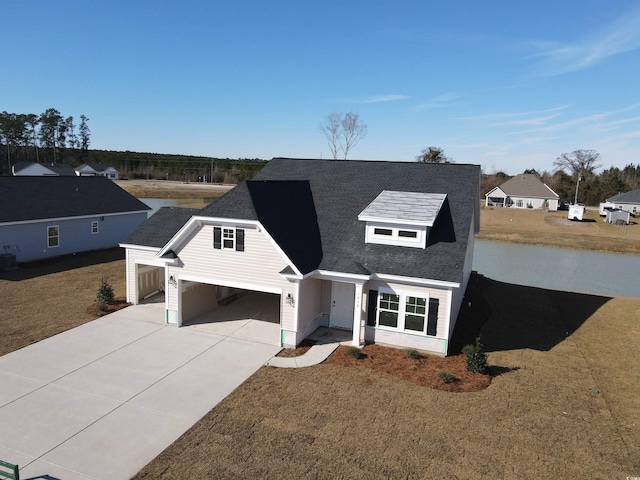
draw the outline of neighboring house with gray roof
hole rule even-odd
[[[112,180],[117,180],[119,177],[119,172],[115,168],[101,164],[95,163],[85,163],[75,168],[75,174],[79,176],[100,176],[108,178]]]
[[[559,195],[555,193],[552,189],[542,182],[534,174],[518,174],[501,185],[490,190],[485,196],[485,206],[503,207],[524,208],[536,209],[547,208],[551,211],[556,211],[558,207]]]
[[[278,158],[271,160],[252,181],[243,182],[201,211],[180,213],[174,210],[161,210],[120,243],[126,250],[127,300],[138,304],[148,292],[142,285],[153,270],[164,280],[156,289],[165,291],[166,322],[180,325],[204,322],[202,314],[218,309],[227,297],[245,292],[266,292],[278,302],[277,329],[265,334],[264,342],[294,348],[321,325],[351,331],[353,345],[374,342],[446,355],[471,271],[475,235],[479,230],[479,199],[480,167],[475,165],[364,161],[308,160]]]
[[[114,183],[103,178],[95,178],[32,176],[0,177],[0,254],[14,256],[18,263],[85,251],[117,246],[121,240],[146,220],[149,207]]]
[[[609,198],[603,203],[601,205],[600,209],[601,215],[604,215],[603,208],[610,209],[618,209],[626,211],[635,216],[640,212],[640,189],[630,191],[621,193]]]
[[[12,172],[14,176],[75,176],[76,174],[73,168],[63,163],[45,163],[23,162],[18,162],[12,166]]]

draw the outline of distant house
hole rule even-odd
[[[471,273],[474,238],[479,229],[479,193],[480,167],[475,165],[396,162],[305,160],[278,158],[270,161],[252,181],[243,182],[201,211],[162,209],[120,243],[126,250],[127,301],[138,303],[152,291],[165,291],[165,322],[180,325],[211,322],[206,316],[242,295],[242,302],[259,301],[274,307],[260,306],[261,325],[252,327],[265,343],[295,347],[320,326],[350,331],[353,346],[373,342],[446,355]]]
[[[559,195],[555,193],[552,189],[542,182],[534,174],[519,174],[499,186],[492,189],[485,196],[485,205],[497,207],[529,208],[534,209],[547,208],[551,211],[556,211],[558,208]]]
[[[640,210],[640,189],[636,189],[628,192],[620,193],[607,199],[601,206],[601,215],[605,214],[602,208],[611,209],[617,209],[624,210],[635,216]]]
[[[102,178],[27,176],[0,177],[0,254],[14,255],[18,263],[78,252],[117,246],[120,241],[146,220],[149,207],[109,180]]]
[[[75,174],[78,176],[100,176],[115,180],[119,178],[119,172],[115,168],[101,164],[93,163],[86,163],[81,165],[75,169]]]
[[[45,163],[23,162],[18,162],[12,166],[12,172],[14,176],[75,176],[76,174],[73,168],[63,163]]]

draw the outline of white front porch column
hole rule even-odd
[[[362,325],[361,327],[362,319],[362,310],[361,306],[362,302],[363,284],[357,283],[355,285],[354,305],[353,318],[352,345],[358,347],[363,344],[361,332],[362,332]]]

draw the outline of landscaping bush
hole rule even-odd
[[[106,311],[106,306],[114,301],[114,294],[113,287],[108,283],[106,278],[103,277],[101,281],[101,285],[97,293],[96,300],[98,307],[98,311],[102,312]]]
[[[454,376],[450,373],[446,371],[440,371],[437,375],[440,380],[444,383],[451,383],[455,381],[456,380]]]
[[[418,351],[414,349],[406,349],[405,348],[404,353],[405,358],[415,359],[419,359],[420,357],[420,355]]]
[[[485,373],[487,370],[487,355],[484,351],[483,345],[480,342],[480,337],[476,337],[474,345],[467,345],[463,347],[462,351],[466,358],[466,367],[467,371],[477,373]]]
[[[355,347],[351,347],[347,350],[347,354],[352,357],[356,359],[360,359],[361,357],[361,352],[359,348]]]

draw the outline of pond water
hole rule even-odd
[[[481,274],[497,281],[556,290],[618,296],[640,297],[640,256],[525,245],[475,240],[473,268]]]
[[[178,205],[178,199],[160,198],[140,198],[138,199],[153,209],[148,212],[148,218],[155,213],[161,208],[167,206],[174,206]]]

